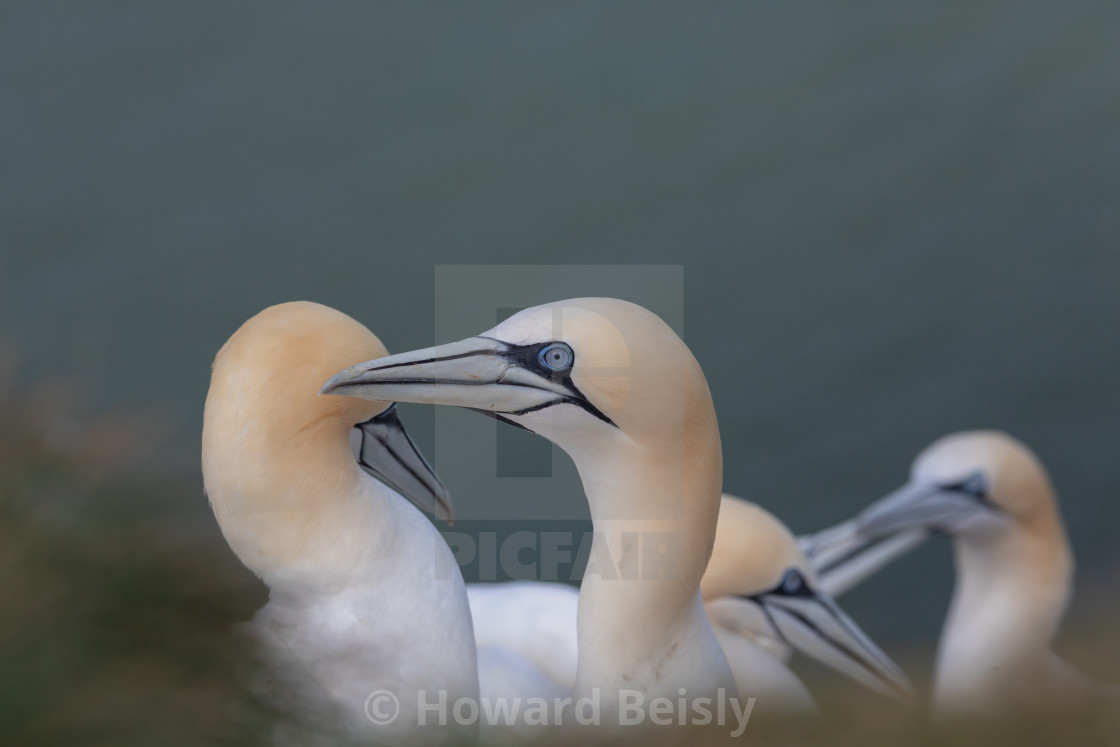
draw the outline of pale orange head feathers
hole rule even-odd
[[[244,323],[219,351],[215,360],[204,413],[202,460],[205,487],[226,540],[244,563],[267,581],[270,570],[296,565],[320,544],[332,542],[331,523],[348,510],[345,489],[363,479],[347,439],[353,426],[382,412],[390,403],[319,395],[323,382],[339,368],[387,354],[383,345],[368,329],[339,311],[312,302],[292,302],[269,307]]]

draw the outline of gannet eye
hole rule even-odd
[[[806,581],[801,573],[795,569],[789,569],[783,577],[779,589],[782,594],[788,596],[802,596],[809,593],[809,589]]]
[[[567,344],[560,342],[553,342],[541,349],[537,357],[538,363],[545,368],[554,372],[563,372],[570,369],[574,361],[574,354],[572,350]]]
[[[977,472],[961,481],[942,486],[943,490],[951,492],[957,492],[978,500],[983,500],[987,499],[987,483],[983,473]]]

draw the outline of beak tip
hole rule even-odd
[[[433,513],[435,517],[446,522],[450,526],[454,526],[454,513],[449,498],[436,503]]]
[[[334,394],[339,387],[350,378],[351,369],[346,369],[335,374],[327,380],[319,390],[319,395],[327,395]]]

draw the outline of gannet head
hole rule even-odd
[[[229,404],[224,399],[236,394],[239,409],[266,416],[272,432],[293,434],[315,423],[329,424],[345,433],[351,427],[385,411],[391,404],[385,401],[360,402],[319,397],[316,376],[340,362],[373,354],[376,358],[388,354],[380,340],[359,323],[341,312],[319,304],[301,301],[279,304],[265,309],[246,321],[220,349],[213,362],[208,404],[214,407]]]
[[[864,536],[880,536],[902,530],[919,528],[947,534],[962,539],[980,540],[1019,528],[1049,527],[1060,521],[1055,496],[1048,475],[1037,458],[1025,445],[1005,434],[992,431],[977,431],[954,434],[941,439],[925,449],[913,463],[909,484],[865,509],[856,520]]]
[[[714,549],[700,587],[712,620],[723,628],[761,638],[761,642],[777,641],[844,673],[876,691],[896,697],[909,697],[912,688],[904,674],[871,640],[829,595],[818,589],[816,576],[792,533],[775,516],[755,504],[729,496],[722,497]]]
[[[718,431],[706,381],[688,347],[659,317],[639,306],[615,299],[581,298],[528,308],[482,334],[462,341],[351,366],[330,378],[321,390],[325,393],[413,402],[456,405],[484,413],[549,438],[574,456],[621,436],[668,453],[699,441],[718,443]]]
[[[235,552],[257,573],[270,562],[264,556],[296,552],[318,520],[317,511],[328,507],[330,493],[361,466],[421,507],[441,514],[451,511],[447,492],[403,430],[390,402],[318,396],[321,380],[340,367],[387,354],[383,344],[363,326],[339,311],[307,301],[271,306],[245,322],[224,345],[215,358],[204,414],[202,461],[205,486],[220,524]]]

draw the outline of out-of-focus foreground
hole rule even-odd
[[[73,387],[40,386],[31,392],[16,392],[8,376],[0,394],[0,584],[6,600],[0,606],[0,730],[4,744],[161,744],[244,743],[251,737],[253,704],[236,685],[237,651],[235,623],[248,618],[263,599],[263,591],[224,546],[217,532],[182,532],[174,506],[204,500],[198,481],[161,477],[148,467],[167,435],[157,414],[83,416]]]
[[[263,587],[233,558],[216,528],[191,527],[186,506],[205,500],[198,479],[160,476],[159,453],[169,434],[159,414],[84,416],[73,386],[41,385],[30,391],[16,390],[10,356],[0,364],[0,581],[6,600],[0,607],[0,727],[6,744],[80,743],[85,744],[251,744],[267,742],[269,714],[238,684],[247,662],[235,627],[265,601]],[[995,721],[936,725],[925,716],[863,692],[846,681],[812,670],[804,672],[827,715],[823,720],[772,715],[760,701],[744,737],[753,743],[780,745],[1023,744],[1120,744],[1120,718],[1115,707],[1095,703],[1077,711],[1021,713]],[[1120,680],[1120,645],[1114,633],[1120,609],[1089,626],[1065,630],[1058,650],[1106,682]],[[639,743],[720,743],[728,739],[724,730],[660,729],[622,735]],[[892,652],[920,683],[929,652]]]

